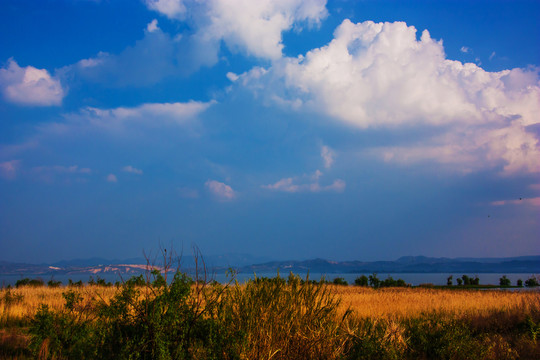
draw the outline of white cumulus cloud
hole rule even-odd
[[[59,80],[51,76],[47,70],[43,69],[38,69],[32,66],[20,67],[14,59],[9,59],[7,67],[0,69],[0,87],[5,99],[11,102],[23,105],[40,106],[44,106],[61,105],[62,100],[65,95],[65,91],[62,86]]]
[[[154,10],[163,14],[172,19],[183,19],[186,12],[186,8],[183,0],[146,0],[147,7],[152,10]]]
[[[158,21],[155,19],[153,19],[147,26],[147,31],[149,32],[153,32],[158,30],[159,29],[158,25]]]
[[[227,201],[232,200],[236,197],[235,191],[228,185],[224,183],[214,180],[209,180],[204,184],[210,192],[218,199]]]
[[[245,86],[281,105],[291,104],[290,108],[323,113],[331,118],[361,129],[404,129],[415,127],[439,128],[445,135],[429,139],[408,149],[412,154],[403,153],[385,158],[397,160],[404,158],[408,161],[422,157],[444,162],[455,152],[470,159],[473,167],[492,166],[504,166],[503,173],[540,171],[540,151],[537,136],[527,128],[540,122],[540,82],[537,69],[517,69],[489,72],[474,64],[446,59],[442,41],[433,40],[426,29],[418,40],[415,28],[402,22],[388,23],[366,22],[355,24],[346,19],[335,31],[333,40],[325,46],[310,51],[304,56],[282,59],[267,69],[255,68],[241,75],[235,86]]]
[[[147,0],[146,4],[151,9],[159,12],[172,19],[184,20],[189,13],[196,29],[195,39],[204,43],[213,43],[219,47],[219,41],[223,40],[233,50],[237,49],[257,57],[271,59],[277,59],[281,57],[283,48],[282,33],[291,29],[295,26],[299,27],[301,23],[306,23],[310,26],[319,24],[328,14],[326,8],[326,0],[227,0],[190,1],[176,0]]]
[[[108,182],[115,183],[118,181],[116,175],[112,174],[108,174],[106,178],[107,183]]]

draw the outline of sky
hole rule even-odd
[[[269,259],[389,260],[411,255],[442,257],[498,257],[540,254],[540,1],[479,1],[209,0],[1,0],[0,9],[0,260],[38,263],[77,258],[130,258],[167,244],[187,253],[196,244],[204,255],[243,254]]]

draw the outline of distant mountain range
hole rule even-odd
[[[301,261],[277,261],[241,267],[240,272],[251,272],[260,273],[273,272],[277,270],[298,273],[312,272],[317,273],[440,273],[540,273],[540,256],[531,256],[500,258],[433,258],[422,256],[406,256],[393,261],[376,261],[372,262],[352,261],[337,262],[320,259]]]
[[[268,261],[246,255],[232,254],[232,255],[204,257],[204,263],[209,271],[224,271],[229,268],[234,268],[240,273],[274,273],[279,270],[282,274],[290,272],[299,273],[309,272],[314,273],[523,273],[540,274],[540,256],[530,256],[499,258],[436,258],[421,256],[410,256],[402,257],[394,261],[375,261],[371,262],[357,261],[331,261],[323,259],[318,259],[299,261]],[[119,259],[111,260],[97,258],[55,262],[51,264],[29,264],[0,261],[0,275],[14,275],[29,276],[36,275],[105,274],[109,273],[136,274],[144,272],[148,263],[145,258]],[[182,257],[180,264],[185,271],[193,270],[197,262],[192,256]],[[150,265],[161,265],[160,258],[150,261]],[[202,260],[198,259],[199,268],[202,268]]]

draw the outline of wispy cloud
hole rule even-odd
[[[20,160],[11,160],[9,161],[1,162],[0,165],[0,177],[8,180],[12,180],[16,178],[17,176],[18,169],[20,165]]]
[[[303,192],[315,192],[313,193],[331,191],[338,192],[342,192],[346,189],[346,184],[343,180],[339,179],[334,180],[330,185],[320,185],[320,177],[324,174],[318,170],[316,172],[308,176],[284,178],[272,184],[262,185],[262,188],[270,190],[294,193]]]
[[[210,191],[210,193],[220,200],[228,201],[233,200],[236,196],[236,192],[228,185],[224,183],[213,180],[208,180],[205,184],[206,188]]]
[[[140,169],[138,169],[130,165],[123,167],[122,169],[124,172],[131,173],[139,175],[142,175],[143,173],[144,172]]]
[[[183,125],[188,123],[215,103],[214,101],[204,102],[191,101],[183,103],[148,103],[133,107],[120,107],[109,109],[87,107],[73,113],[63,114],[62,121],[54,122],[48,122],[37,125],[37,133],[29,142],[35,149],[39,144],[40,140],[52,136],[64,136],[75,133],[85,135],[94,131],[103,132],[125,136],[128,130],[136,127],[148,129],[169,126]],[[11,150],[16,154],[15,148],[12,147],[3,151]],[[28,147],[21,147],[22,151]]]
[[[323,160],[325,168],[329,168],[333,165],[335,157],[335,152],[327,146],[325,145],[321,147],[321,156]]]
[[[540,206],[540,197],[536,197],[532,198],[522,198],[510,200],[504,200],[494,201],[490,203],[490,204],[494,206],[515,205],[523,205]]]
[[[116,183],[118,180],[116,175],[114,174],[108,174],[106,178],[106,180],[107,182]]]
[[[199,192],[195,189],[187,187],[179,187],[177,190],[180,197],[188,199],[195,199],[199,197]]]
[[[53,166],[37,166],[30,169],[32,176],[42,181],[47,182],[53,182],[57,178],[63,178],[75,176],[77,175],[86,177],[92,173],[92,169],[85,167],[80,167],[77,165],[66,166],[60,165],[55,165]]]

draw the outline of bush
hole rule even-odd
[[[82,281],[80,280],[76,282],[74,282],[70,279],[68,279],[68,287],[82,287],[83,285]]]
[[[222,291],[216,288],[206,289],[207,283],[195,285],[192,295],[193,280],[178,271],[169,286],[164,277],[157,271],[152,271],[153,282],[142,288],[135,287],[136,281],[127,281],[109,303],[102,301],[83,304],[81,296],[71,290],[63,294],[66,303],[63,311],[53,312],[46,306],[41,306],[32,323],[30,331],[32,335],[31,348],[35,356],[82,359],[181,359],[191,357],[194,352],[205,353],[207,358],[234,358],[235,339],[227,339],[227,333],[217,321],[208,316],[214,309]]]
[[[379,280],[376,273],[375,273],[369,276],[369,282],[370,286],[374,287],[375,288],[379,288],[381,283],[380,278]]]
[[[48,287],[52,287],[54,288],[59,287],[63,284],[62,283],[61,281],[56,281],[52,279],[48,281],[47,284]]]
[[[462,277],[463,285],[479,285],[479,277],[477,276],[475,276],[475,278],[470,277],[466,275],[463,275]],[[461,284],[458,278],[457,280],[459,285],[461,285]]]
[[[362,276],[356,278],[355,281],[355,285],[360,286],[367,286],[369,285],[368,281],[368,277],[364,275],[360,275]]]
[[[522,279],[518,279],[516,284],[517,284],[518,287],[523,287],[523,281]]]
[[[525,281],[525,286],[528,287],[535,287],[540,286],[540,284],[538,280],[535,276],[531,276],[530,278]]]
[[[409,340],[411,358],[426,359],[479,359],[483,358],[480,343],[475,338],[474,334],[465,322],[454,319],[445,319],[437,315],[427,315],[427,316],[406,321],[406,336]]]
[[[347,286],[348,284],[348,282],[342,277],[336,277],[335,279],[334,277],[333,284],[336,285]]]
[[[505,286],[503,287],[510,286],[511,284],[510,278],[509,280],[506,276],[507,275],[503,275],[499,280],[500,287],[501,286]]]
[[[326,284],[315,285],[309,281],[303,281],[297,276],[290,274],[287,283],[278,280],[268,281],[252,280],[243,285],[230,288],[224,295],[215,315],[219,323],[227,327],[235,339],[240,334],[245,335],[238,344],[242,346],[242,358],[251,359],[271,358],[276,359],[331,359],[340,353],[345,341],[345,335],[340,332],[337,311],[339,302]],[[342,320],[349,315],[347,311]]]
[[[44,283],[42,279],[36,279],[22,278],[24,279],[17,280],[15,286],[17,288],[21,287],[22,286],[26,286],[39,287],[44,286]]]
[[[403,279],[394,280],[390,275],[389,277],[380,283],[380,287],[406,287],[407,285]]]

